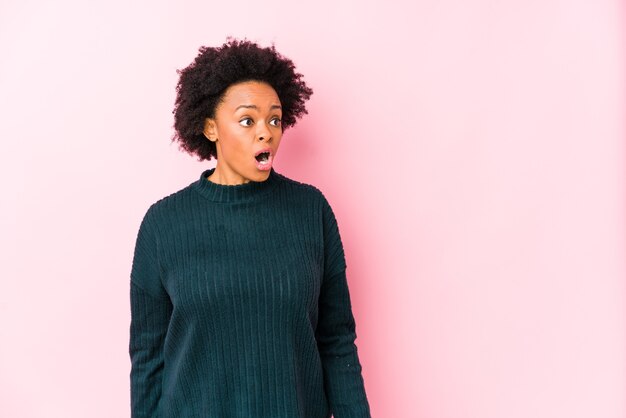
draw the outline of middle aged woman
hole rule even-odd
[[[174,126],[182,149],[204,160],[217,159],[217,167],[203,170],[198,180],[154,202],[145,213],[137,235],[131,273],[131,319],[129,351],[131,359],[131,417],[251,417],[318,418],[371,417],[355,341],[356,333],[346,275],[346,261],[337,222],[328,200],[317,187],[287,178],[273,169],[283,132],[307,111],[303,104],[312,94],[291,61],[271,48],[260,48],[256,43],[231,39],[219,48],[202,47],[194,62],[179,73]]]

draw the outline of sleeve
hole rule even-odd
[[[163,346],[172,310],[172,304],[166,291],[162,285],[157,247],[158,243],[151,221],[151,210],[149,209],[143,219],[137,235],[130,278],[130,299],[131,315],[129,349],[131,364],[130,380],[131,394],[131,418],[154,417],[158,415],[158,406],[161,396],[163,365]]]
[[[356,327],[353,315],[346,273],[346,265],[344,251],[335,215],[325,198],[323,205],[325,259],[324,264],[324,275],[320,291],[318,324],[316,330],[316,338],[323,368],[325,390],[334,418],[371,418],[370,408],[365,390],[361,366],[355,341],[356,337]]]

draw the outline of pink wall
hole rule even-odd
[[[3,140],[0,169],[0,255],[2,295],[0,306],[0,417],[121,417],[129,415],[129,274],[134,240],[141,216],[151,202],[192,182],[209,163],[199,163],[170,144],[176,70],[189,64],[201,44],[220,45],[228,34],[270,44],[293,60],[315,91],[309,105],[310,114],[284,138],[275,168],[286,176],[320,186],[333,205],[344,237],[363,374],[375,418],[590,418],[622,418],[625,414],[625,194],[624,7],[616,0],[580,1],[320,1],[301,7],[290,1],[249,2],[69,1],[44,2],[5,0],[0,5],[0,132]]]

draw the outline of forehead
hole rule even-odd
[[[242,104],[253,104],[265,107],[268,107],[274,104],[281,104],[278,96],[274,89],[268,84],[264,82],[254,81],[246,81],[231,85],[225,92],[222,102],[225,107],[230,107],[234,108]]]

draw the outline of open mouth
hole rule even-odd
[[[273,156],[271,151],[268,147],[267,149],[255,155],[256,162],[256,166],[259,170],[268,171],[271,169],[272,164],[273,160]]]
[[[270,153],[268,152],[263,152],[255,156],[255,157],[258,162],[265,163],[269,162]]]

